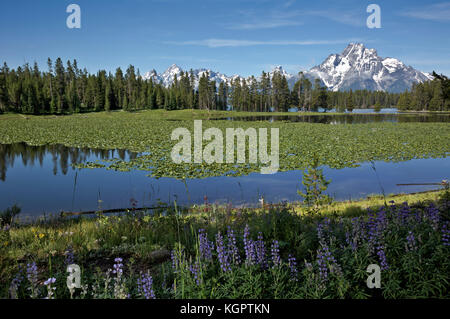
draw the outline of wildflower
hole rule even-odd
[[[64,253],[65,257],[65,264],[68,265],[74,264],[75,260],[73,250],[73,248],[69,245],[65,251]]]
[[[279,244],[277,240],[273,240],[273,242],[271,248],[271,252],[273,267],[276,267],[281,265],[281,259],[279,253]]]
[[[223,237],[219,231],[216,236],[216,248],[220,265],[223,272],[231,271],[231,267],[230,266],[228,253],[225,248],[223,240]]]
[[[326,281],[328,277],[328,269],[329,269],[331,273],[341,274],[342,273],[341,269],[336,260],[332,254],[328,246],[326,245],[321,245],[321,249],[318,250],[317,257],[317,263],[319,267],[319,271],[321,279],[324,281]]]
[[[171,251],[172,268],[175,271],[177,269],[178,261],[174,250]]]
[[[44,284],[47,288],[47,297],[44,299],[53,299],[54,292],[56,289],[56,287],[52,287],[52,283],[53,285],[56,281],[56,278],[50,278],[44,282]]]
[[[201,281],[199,275],[200,269],[200,265],[198,261],[194,262],[196,263],[190,265],[189,269],[194,278],[195,281],[197,285],[200,285]]]
[[[411,212],[411,210],[407,202],[404,202],[402,206],[398,215],[397,215],[400,221],[401,226],[402,225],[405,225]]]
[[[38,294],[38,271],[35,261],[31,263],[27,264],[27,278],[30,284],[30,287],[28,288],[31,292],[30,297],[33,298],[37,298]]]
[[[448,228],[449,223],[447,222],[443,224],[442,229],[442,241],[444,246],[450,246],[450,230]]]
[[[330,221],[326,216],[321,223],[319,223],[317,227],[317,235],[320,243],[324,243],[324,245],[326,240],[325,237],[325,231],[329,229],[330,225]]]
[[[253,241],[250,237],[250,232],[249,227],[247,224],[244,230],[244,248],[246,256],[246,264],[248,265],[252,265],[255,263],[256,259],[255,249],[255,245]]]
[[[155,299],[155,294],[153,288],[153,280],[152,276],[148,273],[144,274],[141,273],[141,277],[137,279],[139,280],[137,281],[138,289],[138,293],[146,299]]]
[[[409,251],[413,251],[417,250],[417,247],[415,238],[413,233],[411,232],[413,231],[409,231],[407,238],[406,249],[407,253]]]
[[[204,229],[199,229],[199,236],[198,234],[199,242],[199,250],[201,258],[208,261],[212,260],[212,252],[214,248],[214,246],[213,242],[209,241],[206,234]]]
[[[323,249],[317,251],[317,262],[319,269],[320,279],[321,277],[322,281],[326,281],[328,276],[328,269],[326,261],[326,256],[324,253]]]
[[[433,229],[433,230],[437,231],[439,227],[440,217],[439,211],[437,207],[432,203],[426,208],[425,213],[426,211],[426,217],[430,222]]]
[[[115,274],[122,275],[123,271],[123,269],[122,258],[116,258],[114,259],[115,263],[113,266],[113,270],[112,273]]]
[[[234,231],[229,225],[228,228],[227,235],[228,243],[228,247],[227,247],[231,260],[235,265],[239,265],[240,263],[240,257],[236,242],[236,237],[234,233]]]
[[[356,251],[357,247],[357,237],[355,236],[354,235],[352,240],[350,237],[350,235],[348,231],[345,234],[346,238],[345,240],[347,244],[351,246],[352,251]]]
[[[388,270],[389,268],[388,264],[387,263],[386,257],[383,245],[379,245],[377,248],[377,254],[381,263],[381,270]]]
[[[258,239],[255,244],[256,257],[256,261],[262,268],[266,268],[267,265],[266,256],[265,244],[263,240],[263,236],[261,232],[259,232],[258,235]]]
[[[114,258],[115,264],[113,265],[113,269],[112,273],[117,275],[114,279],[114,297],[117,299],[126,299],[127,297],[125,286],[125,284],[123,281],[122,277],[123,273],[123,269],[122,258]]]
[[[298,274],[296,258],[289,254],[288,259],[288,263],[290,270],[290,279],[293,281],[298,281]],[[312,265],[311,266],[312,268]]]
[[[21,265],[19,265],[19,270],[17,274],[15,276],[10,285],[10,286],[9,290],[11,299],[17,299],[17,293],[20,286],[24,278],[23,274],[23,270]]]

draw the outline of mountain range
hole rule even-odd
[[[322,84],[332,91],[356,89],[378,90],[390,92],[402,92],[410,88],[415,83],[423,82],[434,78],[428,73],[419,71],[397,59],[389,57],[385,58],[380,57],[375,49],[369,49],[360,43],[350,43],[341,54],[332,54],[327,57],[323,63],[308,70],[303,72],[304,76],[313,82],[316,77],[320,79]],[[165,86],[170,86],[173,82],[176,74],[178,78],[183,70],[174,63],[164,72],[160,74],[153,69],[143,75],[143,79],[150,79]],[[228,83],[237,78],[242,80],[245,78],[238,75],[228,76],[224,74],[203,68],[194,70],[195,84],[197,87],[199,79],[205,72],[208,72],[210,80],[216,81],[217,85],[224,81]],[[269,72],[271,78],[276,71],[285,76],[291,89],[299,78],[299,74],[291,74],[285,71],[282,66],[278,66]]]

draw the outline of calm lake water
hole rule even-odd
[[[35,147],[22,144],[0,145],[0,210],[17,203],[22,207],[22,215],[35,216],[64,211],[97,209],[100,204],[103,209],[130,207],[130,199],[138,200],[137,206],[146,206],[155,204],[159,201],[172,202],[175,198],[180,205],[186,204],[203,203],[205,194],[210,202],[256,205],[261,195],[269,202],[292,201],[300,200],[296,190],[301,188],[302,171],[279,172],[273,175],[263,175],[256,173],[239,177],[216,177],[183,181],[170,178],[155,179],[147,177],[145,171],[118,172],[101,168],[95,169],[76,169],[69,164],[73,163],[117,158],[128,159],[138,154],[117,150],[106,151],[86,149],[70,148],[62,146],[45,146]],[[365,163],[356,168],[332,169],[325,167],[323,172],[327,178],[332,180],[328,193],[336,199],[357,199],[376,193],[396,193],[421,191],[439,188],[436,186],[396,186],[397,183],[414,183],[437,182],[450,177],[450,158],[440,159],[421,159],[398,163],[375,162],[375,171],[370,163]]]
[[[298,115],[294,113],[296,115],[282,116],[274,116],[270,115],[242,117],[234,117],[226,118],[226,120],[235,121],[267,121],[272,122],[279,121],[300,122],[304,122],[322,124],[361,124],[387,122],[399,123],[418,122],[426,123],[441,122],[450,122],[450,114],[418,114],[382,113],[364,113],[350,114],[334,115],[330,114],[326,115]],[[219,118],[217,120],[224,120]]]
[[[279,172],[272,175],[262,175],[258,173],[237,177],[215,177],[203,179],[192,179],[184,181],[168,178],[155,179],[146,176],[148,172],[142,171],[119,172],[102,168],[92,169],[75,169],[71,164],[106,160],[116,158],[125,160],[135,158],[138,154],[122,150],[99,150],[84,148],[65,147],[60,145],[40,146],[31,146],[22,143],[9,145],[0,145],[0,210],[15,204],[22,206],[22,216],[37,216],[64,211],[94,210],[100,207],[104,209],[131,207],[130,200],[136,200],[138,206],[152,206],[160,201],[168,203],[176,200],[181,205],[202,204],[206,195],[210,203],[225,203],[230,202],[235,205],[257,205],[261,195],[269,202],[294,201],[301,199],[296,193],[302,186],[301,181],[302,171]],[[332,179],[327,192],[337,200],[362,198],[372,194],[405,193],[436,189],[440,186],[399,186],[395,184],[414,183],[437,183],[450,177],[450,158],[439,158],[437,159],[419,159],[397,163],[375,162],[374,169],[371,163],[364,163],[358,168],[331,169],[324,166],[324,173],[327,179]],[[306,121],[314,123],[339,124],[379,122],[385,121],[398,122],[450,122],[450,115],[428,115],[412,114],[404,115],[386,112],[376,115],[370,114],[324,116],[252,117],[247,120],[275,120]]]

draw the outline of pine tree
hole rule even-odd
[[[353,93],[351,88],[349,92],[346,100],[346,107],[347,111],[351,113],[353,111],[354,107],[353,98]]]

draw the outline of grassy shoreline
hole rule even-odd
[[[270,247],[272,240],[279,240],[282,259],[286,261],[288,251],[299,261],[309,260],[314,256],[318,245],[316,232],[319,224],[329,221],[337,225],[336,232],[343,225],[353,225],[354,220],[370,221],[369,211],[398,213],[404,209],[404,202],[408,202],[410,209],[428,212],[424,207],[437,205],[445,195],[444,190],[417,194],[388,196],[385,199],[379,196],[360,201],[338,202],[323,208],[319,215],[309,216],[298,204],[278,205],[262,208],[235,208],[228,206],[217,206],[209,204],[187,208],[172,207],[171,209],[154,211],[150,214],[143,212],[132,212],[119,216],[107,216],[101,214],[94,218],[57,219],[38,222],[26,225],[13,225],[7,231],[7,240],[4,236],[0,246],[0,296],[7,297],[9,285],[21,267],[32,262],[36,264],[39,270],[39,287],[44,288],[42,284],[44,279],[54,277],[61,283],[65,280],[65,263],[70,256],[76,256],[76,263],[81,265],[84,278],[93,285],[95,281],[94,277],[105,273],[119,256],[124,259],[125,269],[130,275],[130,281],[135,280],[140,272],[150,271],[158,284],[162,284],[167,276],[178,276],[170,271],[171,252],[181,245],[183,253],[178,258],[187,258],[184,262],[188,263],[190,256],[195,256],[198,249],[199,232],[204,229],[207,234],[221,232],[225,235],[233,228],[239,241],[246,225],[250,225],[254,239],[259,232],[264,235],[265,247]],[[169,293],[167,288],[157,290],[161,298],[172,298],[174,292]],[[430,292],[432,296],[449,296],[449,290],[441,287],[438,294]],[[64,293],[64,284],[60,284],[57,292],[61,297],[68,298],[67,290]],[[198,298],[208,297],[193,292],[183,297]],[[443,211],[440,207],[442,216],[448,220],[448,206]],[[448,273],[444,274],[439,271],[440,280],[448,280]],[[395,292],[388,290],[385,297],[390,298],[395,297]],[[436,248],[439,253],[448,255],[448,251]],[[373,258],[369,252],[364,252],[364,258]],[[330,296],[340,297],[333,288]],[[224,296],[234,297],[228,290]],[[440,240],[437,232],[433,240]],[[356,297],[348,290],[348,297]],[[394,244],[390,243],[386,246],[392,249]],[[191,276],[185,268],[185,276]],[[196,289],[195,280],[193,286],[188,289]],[[300,268],[307,273],[309,268]],[[392,254],[388,261],[393,263]],[[363,293],[362,298],[370,296]],[[428,223],[426,217],[422,223]],[[241,272],[249,270],[239,268]],[[251,296],[261,298],[259,294]],[[209,237],[212,241],[216,237]],[[442,267],[450,267],[446,264]]]

